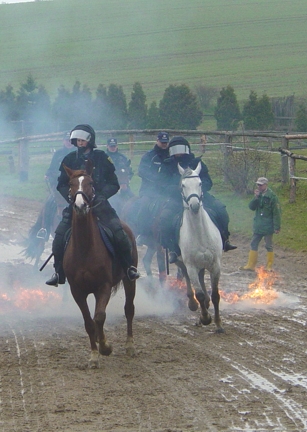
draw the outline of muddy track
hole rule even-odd
[[[277,249],[275,267],[278,278],[274,284],[278,297],[269,305],[243,300],[233,304],[221,300],[221,313],[225,334],[216,334],[214,324],[207,327],[197,327],[198,315],[187,310],[184,292],[177,289],[159,289],[155,270],[154,284],[151,288],[141,265],[142,278],[138,281],[134,327],[136,358],[128,358],[125,353],[126,324],[123,315],[123,291],[118,292],[109,305],[106,332],[115,349],[110,357],[100,359],[100,368],[96,370],[88,369],[89,341],[84,329],[81,315],[70,296],[67,287],[57,290],[49,302],[39,307],[23,310],[0,299],[0,431],[63,431],[67,432],[92,431],[150,431],[161,432],[200,431],[307,431],[307,374],[306,370],[307,340],[306,333],[307,303],[306,255]],[[48,291],[43,282],[52,270],[49,265],[43,274],[33,272],[33,266],[14,253],[18,248],[18,242],[34,221],[39,210],[38,203],[26,201],[21,204],[13,200],[0,205],[1,238],[0,269],[3,276],[0,284],[1,292],[11,295],[18,290],[18,285]],[[227,292],[245,293],[256,277],[236,270],[245,261],[248,249],[248,240],[233,236],[233,241],[239,245],[238,250],[224,254],[220,290]],[[266,257],[262,250],[259,257],[260,264]],[[171,273],[175,276],[175,269],[171,265]]]

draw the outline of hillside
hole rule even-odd
[[[140,81],[149,100],[160,100],[166,87],[171,83],[186,83],[193,88],[194,84],[202,84],[220,89],[229,84],[233,86],[239,98],[246,98],[253,89],[260,95],[265,92],[270,96],[307,95],[306,71],[307,67],[305,28],[307,12],[307,3],[297,0],[181,0],[115,0],[111,2],[107,0],[56,0],[52,1],[0,5],[0,38],[1,42],[0,63],[0,91],[10,83],[16,89],[30,72],[39,83],[45,86],[50,94],[54,97],[60,84],[70,88],[76,80],[89,85],[94,94],[99,83],[106,85],[113,83],[122,85],[127,96],[131,93],[133,82]]]

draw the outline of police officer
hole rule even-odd
[[[63,145],[60,149],[56,150],[52,158],[50,165],[45,174],[45,179],[48,183],[51,189],[51,192],[56,192],[57,180],[59,173],[59,168],[62,161],[65,156],[74,150],[74,146],[70,143],[70,132],[66,132],[63,137]]]
[[[216,224],[220,231],[223,242],[223,248],[225,252],[236,249],[236,246],[231,245],[229,241],[229,230],[228,232],[229,217],[225,206],[217,199],[207,192],[212,188],[212,181],[206,165],[202,162],[200,157],[196,158],[191,152],[190,145],[184,137],[177,136],[172,138],[169,144],[169,158],[165,159],[161,167],[160,174],[161,177],[159,183],[165,186],[163,190],[166,201],[160,216],[161,220],[160,224],[162,245],[170,250],[169,259],[169,263],[174,263],[180,255],[180,250],[176,238],[176,221],[181,213],[182,209],[182,199],[179,187],[180,179],[180,175],[178,169],[178,162],[184,168],[189,167],[194,170],[200,161],[201,164],[200,178],[202,182],[203,202],[204,207]]]
[[[141,159],[138,170],[138,174],[141,179],[141,184],[139,192],[140,200],[139,205],[138,226],[140,235],[137,239],[137,244],[140,245],[146,242],[146,234],[151,223],[152,222],[153,214],[157,208],[159,198],[161,197],[162,191],[159,186],[159,182],[160,178],[159,173],[162,163],[169,155],[168,151],[169,137],[168,133],[162,131],[157,134],[155,146],[149,151],[145,153]]]
[[[133,175],[133,172],[131,166],[131,162],[124,154],[119,152],[118,150],[118,146],[117,139],[112,137],[107,140],[107,148],[106,152],[108,156],[112,159],[112,161],[114,164],[116,171],[118,171],[122,168],[127,168],[129,171],[129,178],[131,179]]]
[[[81,169],[85,169],[85,162],[90,159],[93,163],[94,167],[93,174],[93,185],[95,189],[95,198],[93,207],[93,211],[100,221],[112,231],[114,238],[114,246],[124,270],[130,280],[134,280],[140,277],[136,268],[132,265],[131,246],[128,238],[115,211],[109,204],[108,199],[118,191],[119,187],[118,180],[115,173],[115,168],[113,163],[104,151],[96,149],[95,138],[95,132],[91,126],[86,124],[82,124],[76,126],[71,132],[70,137],[71,143],[77,147],[77,151],[68,154],[63,160],[60,167],[60,174],[58,181],[57,189],[70,205],[63,210],[63,218],[56,230],[52,248],[54,256],[54,262],[55,274],[45,283],[54,286],[65,283],[65,275],[62,267],[64,252],[64,238],[67,231],[71,227],[72,211],[72,205],[69,199],[69,178],[64,168],[64,165],[74,170]]]

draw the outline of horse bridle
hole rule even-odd
[[[82,191],[78,190],[75,194],[73,198],[72,199],[71,193],[71,189],[70,187],[69,192],[70,202],[74,204],[76,200],[77,195],[81,195],[85,201],[87,205],[88,206],[90,207],[95,197],[95,190],[93,186],[92,187],[93,194],[91,198],[90,198]]]
[[[200,196],[198,194],[194,193],[191,194],[187,197],[184,196],[182,186],[181,188],[181,193],[183,201],[189,206],[189,202],[191,198],[196,197],[200,203],[202,202],[203,192],[202,192]],[[197,175],[192,175],[194,176],[190,176],[184,177],[184,179],[195,178],[200,177]]]

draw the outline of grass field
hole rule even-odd
[[[149,102],[155,99],[159,102],[167,85],[185,83],[193,88],[197,83],[220,89],[232,84],[239,99],[246,99],[252,89],[260,95],[265,92],[270,96],[286,96],[294,93],[298,96],[307,96],[307,44],[306,33],[307,3],[301,0],[135,0],[55,0],[37,2],[0,5],[0,90],[11,84],[15,88],[25,81],[30,71],[39,84],[44,85],[53,98],[61,84],[70,89],[77,79],[83,84],[88,84],[94,94],[99,83],[106,85],[113,83],[122,85],[129,101],[134,81],[141,82]]]

